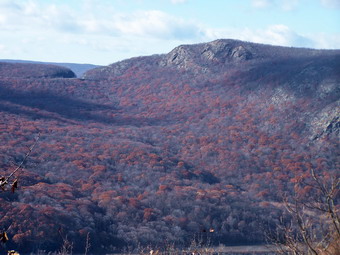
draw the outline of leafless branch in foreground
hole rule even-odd
[[[0,187],[4,192],[9,184],[13,193],[18,186],[18,181],[16,178],[10,185],[9,183],[10,180],[14,175],[17,172],[21,169],[22,169],[25,163],[29,157],[40,138],[40,133],[39,133],[34,142],[29,148],[27,153],[25,154],[24,158],[20,163],[14,170],[11,174],[6,177],[7,176],[1,176],[0,179]]]
[[[340,255],[340,230],[339,205],[335,204],[339,201],[338,194],[339,194],[340,178],[336,175],[328,179],[316,174],[314,170],[311,170],[311,177],[306,181],[301,180],[295,185],[296,191],[296,196],[287,196],[282,200],[288,217],[282,218],[275,232],[267,235],[268,241],[275,244],[277,254],[310,255]],[[308,196],[299,194],[300,190],[309,189]]]

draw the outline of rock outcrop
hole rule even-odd
[[[321,50],[298,48],[293,48],[260,44],[228,39],[220,39],[211,42],[191,45],[181,45],[175,48],[170,52],[166,54],[138,57],[133,58],[117,62],[105,67],[101,67],[90,70],[84,74],[83,78],[88,79],[110,79],[121,75],[128,71],[139,69],[152,68],[172,68],[197,74],[202,73],[219,73],[225,70],[242,65],[247,66],[261,62],[283,61],[287,59],[299,59],[338,54],[336,50]]]

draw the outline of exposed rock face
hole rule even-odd
[[[328,101],[331,97],[336,106],[332,108],[325,108],[305,116],[306,126],[310,129],[311,141],[329,135],[339,135],[339,111],[333,110],[338,108],[339,82],[340,51],[336,50],[322,50],[293,48],[265,45],[226,39],[221,39],[206,43],[191,45],[180,45],[167,54],[133,58],[118,62],[106,67],[101,67],[88,71],[83,78],[99,80],[117,78],[122,79],[138,71],[145,72],[162,73],[166,70],[172,70],[196,76],[200,76],[204,79],[210,76],[217,77],[223,74],[227,74],[237,80],[246,89],[253,90],[260,84],[255,80],[261,80],[261,83],[276,84],[274,92],[269,100],[272,104],[284,107],[304,97],[314,97],[321,101]]]
[[[339,135],[340,133],[340,117],[338,116],[333,119],[332,120],[329,124],[326,129],[326,133],[334,133]]]
[[[168,54],[166,56],[160,63],[161,66],[169,66],[173,65],[178,67],[181,68],[187,68],[189,63],[193,62],[192,61],[192,53],[190,49],[186,46],[179,46],[173,50]]]
[[[179,68],[188,70],[201,71],[202,68],[208,67],[212,65],[223,65],[236,62],[249,60],[252,58],[252,54],[250,50],[246,46],[244,42],[237,41],[231,40],[217,40],[212,42],[203,44],[191,45],[183,45],[176,48],[166,55],[165,55],[160,63],[161,66],[167,66]]]
[[[218,40],[207,44],[203,49],[202,53],[202,57],[208,60],[212,61],[216,61],[224,63],[232,61],[246,60],[251,59],[252,54],[251,53],[251,52],[241,45],[237,46],[238,44],[234,42],[230,43],[231,42],[220,40]]]
[[[151,68],[173,68],[188,72],[197,73],[219,73],[236,66],[244,65],[244,67],[261,62],[276,61],[290,61],[289,59],[293,58],[297,60],[305,58],[311,58],[321,56],[328,56],[338,54],[336,50],[327,50],[329,51],[311,49],[293,48],[258,44],[236,40],[224,39],[220,39],[211,42],[191,45],[182,45],[175,48],[167,54],[157,55],[142,57],[137,57],[117,62],[105,67],[101,67],[93,69],[85,73],[83,78],[90,79],[110,79],[124,74],[127,70]],[[307,66],[305,72],[311,73],[314,72],[312,68]],[[300,74],[304,77],[307,77],[302,73]]]
[[[235,40],[216,40],[212,42],[193,45],[182,45],[177,47],[167,54],[149,56],[147,57],[138,57],[125,60],[112,64],[106,67],[100,67],[89,71],[84,74],[83,78],[90,79],[99,79],[108,78],[121,75],[128,69],[148,66],[153,68],[158,67],[162,68],[167,67],[179,69],[196,73],[207,72],[215,72],[226,66],[240,63],[251,60],[256,57],[256,47],[249,43]]]
[[[247,51],[243,46],[237,46],[239,47],[234,48],[231,53],[232,58],[236,60],[246,60],[251,59],[252,56],[251,52]]]
[[[320,126],[321,124],[324,128],[312,138],[312,140],[318,140],[319,138],[326,137],[330,135],[337,137],[340,139],[340,114],[336,115],[338,116],[333,117],[330,121],[320,120],[319,119]]]

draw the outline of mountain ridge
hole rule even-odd
[[[88,64],[68,63],[48,62],[37,61],[25,60],[4,59],[3,59],[0,59],[0,62],[11,63],[21,63],[26,64],[24,63],[37,64],[42,64],[60,66],[65,67],[72,70],[76,75],[77,77],[81,77],[87,70],[99,67],[99,65]]]
[[[66,67],[47,64],[25,63],[14,63],[0,62],[0,77],[3,78],[17,79],[21,78],[25,79],[54,78],[74,78],[76,77],[75,73]]]
[[[269,60],[277,60],[292,57],[298,58],[305,57],[313,57],[333,55],[340,55],[340,50],[326,50],[277,46],[253,43],[229,39],[219,39],[212,42],[178,46],[168,53],[148,56],[136,57],[124,60],[111,64],[108,66],[96,68],[85,73],[83,77],[87,79],[92,79],[96,71],[100,72],[100,77],[110,76],[110,72],[114,75],[119,75],[131,67],[137,68],[141,66],[160,67],[165,67],[176,68],[187,71],[192,71],[196,73],[202,72],[217,72],[221,71],[221,67],[230,67],[247,62],[253,62]]]

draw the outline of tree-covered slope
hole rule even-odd
[[[280,220],[282,193],[292,193],[299,176],[307,178],[311,168],[326,176],[338,170],[340,51],[317,50],[277,47],[230,40],[220,40],[205,44],[179,46],[168,54],[134,58],[88,71],[82,79],[18,79],[9,75],[0,80],[0,165],[2,172],[9,173],[13,167],[12,161],[18,163],[38,132],[41,137],[25,168],[19,175],[20,187],[15,194],[1,193],[0,224],[11,236],[11,246],[30,251],[39,249],[56,250],[61,244],[60,230],[74,242],[76,251],[83,252],[87,232],[91,234],[92,252],[116,251],[127,245],[162,245],[166,242],[187,245],[196,236],[211,228],[215,229],[210,238],[216,243],[221,242],[226,244],[259,243],[264,241],[264,226],[272,227]]]

